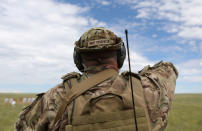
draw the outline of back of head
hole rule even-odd
[[[83,68],[82,63],[81,54],[84,53],[99,52],[116,51],[117,53],[117,58],[118,68],[121,68],[123,64],[125,57],[126,53],[124,45],[121,38],[116,35],[111,31],[105,28],[91,28],[82,35],[79,40],[75,42],[74,57],[74,61],[78,69],[82,72],[84,71],[84,66]]]

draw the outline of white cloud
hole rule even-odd
[[[63,74],[72,71],[76,69],[73,63],[72,55],[73,51],[74,41],[78,39],[83,32],[87,29],[92,26],[105,26],[105,23],[97,20],[86,15],[89,9],[85,7],[80,7],[75,5],[64,3],[58,3],[51,0],[36,1],[34,0],[21,0],[20,2],[16,0],[2,0],[0,4],[0,18],[1,16],[0,25],[0,71],[2,75],[0,75],[1,82],[0,84],[19,84],[26,83],[31,84],[36,83],[40,84],[49,83],[56,83]]]
[[[107,25],[103,22],[101,22],[95,19],[91,18],[89,18],[89,21],[91,25],[96,25],[98,27],[103,27]]]
[[[202,59],[192,59],[194,60],[190,60],[186,62],[184,62],[182,63],[177,65],[177,69],[179,70],[180,78],[179,80],[181,81],[192,82],[202,82],[202,70],[201,65],[202,65],[201,63]]]
[[[194,60],[190,60],[182,63],[178,65],[178,67],[181,73],[184,75],[186,74],[187,75],[191,75],[200,74],[201,76],[202,72],[201,63],[202,59],[192,59]]]
[[[141,70],[146,66],[148,65],[152,65],[155,63],[149,60],[145,57],[138,53],[134,51],[132,51],[131,53],[130,51],[130,56],[131,70],[135,72],[137,72]],[[121,70],[129,70],[128,63],[128,59],[127,57],[123,66],[123,69]]]
[[[97,2],[105,6],[112,4],[108,1],[104,0],[103,0],[96,0]]]
[[[157,37],[157,34],[153,34],[152,37],[155,38]]]
[[[199,48],[201,55],[202,53],[202,43],[200,43]]]
[[[192,27],[182,26],[178,33],[178,37],[179,36],[183,38],[194,39],[198,39],[202,40],[202,28],[200,27]]]
[[[200,63],[200,66],[202,66],[202,60]]]
[[[172,32],[176,32],[179,37],[190,39],[197,39],[202,40],[202,27],[201,29],[202,23],[202,1],[200,0],[149,0],[125,0],[127,1],[121,3],[125,4],[128,3],[132,8],[138,11],[137,18],[153,19],[160,20],[168,20],[166,27],[174,27],[172,28],[166,28],[169,29],[165,31]]]
[[[139,9],[138,11],[138,15],[135,17],[140,18],[148,18],[149,20],[150,16],[149,17],[150,13],[150,10],[148,9],[142,8],[144,9]]]
[[[197,49],[197,45],[195,41],[191,41],[188,43],[191,48],[188,48],[192,51],[197,52],[198,48]]]
[[[183,76],[182,79],[183,81],[190,82],[202,82],[202,76]]]

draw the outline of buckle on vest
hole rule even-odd
[[[65,130],[66,131],[74,131],[72,129],[72,125],[66,125]]]

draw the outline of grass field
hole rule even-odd
[[[168,127],[167,127],[166,131],[202,131],[202,94],[177,94],[173,103],[169,117]]]
[[[169,122],[166,131],[202,131],[202,94],[177,94],[173,103],[171,111],[169,115]],[[7,98],[12,98],[27,97],[32,97],[35,95],[33,94],[0,94],[0,131],[11,131],[15,130],[13,128],[14,124],[17,119],[19,113],[26,104],[17,104],[16,106],[12,106],[8,104],[4,104],[4,99]]]
[[[32,94],[9,94],[3,93],[1,94],[0,95],[0,131],[13,131],[14,129],[14,124],[17,119],[18,116],[23,107],[24,107],[29,104],[17,104],[14,106],[13,106],[9,104],[4,104],[4,99],[7,98],[14,98],[19,99],[21,97],[32,97],[36,95]]]

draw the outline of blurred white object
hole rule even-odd
[[[28,98],[27,102],[30,103],[32,102],[32,98]]]
[[[11,103],[12,106],[15,106],[16,105],[16,101],[13,100]]]
[[[13,98],[9,98],[9,102],[10,104],[14,101]]]
[[[36,98],[32,98],[32,103],[35,99]]]
[[[8,104],[9,102],[9,98],[5,98],[4,101],[4,103]]]
[[[27,102],[27,98],[23,98],[23,101],[21,102],[26,103]]]

